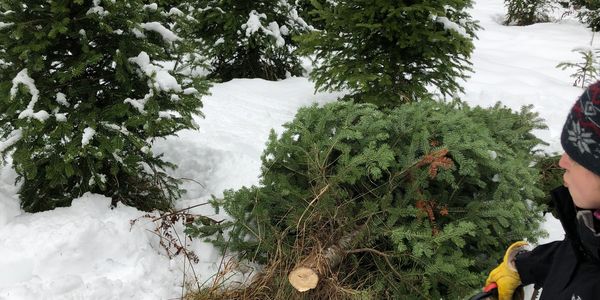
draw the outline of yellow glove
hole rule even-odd
[[[514,262],[516,254],[524,250],[528,244],[523,241],[519,241],[512,244],[507,250],[504,256],[502,263],[493,270],[490,273],[486,281],[486,286],[494,281],[498,287],[498,300],[511,300],[514,292],[520,284],[520,278],[515,266]]]

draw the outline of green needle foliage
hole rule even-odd
[[[261,78],[269,80],[283,79],[287,76],[295,76],[302,75],[302,68],[298,57],[294,52],[297,46],[291,37],[300,33],[311,29],[299,15],[294,4],[285,0],[264,0],[256,1],[234,0],[196,0],[186,9],[190,14],[190,19],[196,20],[189,23],[187,29],[188,35],[194,38],[199,42],[198,47],[204,55],[209,66],[209,77],[223,81],[227,81],[234,78]]]
[[[575,79],[573,85],[574,86],[579,86],[583,88],[595,82],[600,75],[600,62],[598,58],[600,53],[600,49],[596,49],[590,47],[586,48],[577,48],[573,50],[581,55],[583,61],[579,62],[561,62],[556,67],[563,70],[570,69],[574,69],[574,73],[569,76]]]
[[[315,8],[311,1],[312,0],[295,0],[295,4],[297,8],[299,15],[309,24],[315,28],[319,30],[323,29],[325,26],[324,20],[319,18],[315,12]],[[326,2],[324,3],[320,3],[320,5],[329,5],[331,6],[333,2]]]
[[[171,135],[182,129],[196,128],[192,115],[200,114],[201,95],[206,93],[208,85],[200,79],[189,78],[163,66],[161,62],[175,60],[183,55],[177,45],[180,39],[169,31],[164,11],[156,5],[145,5],[145,1],[57,0],[50,1],[30,0],[1,0],[0,5],[0,60],[4,63],[0,69],[0,151],[4,159],[10,155],[22,186],[19,192],[22,206],[27,211],[40,211],[70,204],[70,200],[87,192],[100,193],[144,210],[168,208],[181,191],[176,180],[165,173],[164,168],[175,167],[150,151],[152,140]]]
[[[539,185],[545,193],[544,197],[537,198],[533,199],[539,204],[546,207],[544,210],[545,213],[552,213],[556,219],[558,215],[555,209],[550,192],[555,188],[563,185],[563,178],[564,170],[559,166],[560,154],[544,154],[536,156],[536,167],[540,172],[541,179]]]
[[[583,23],[587,24],[590,29],[594,32],[600,32],[600,0],[573,0],[568,2],[573,10],[574,9],[577,16]]]
[[[542,22],[546,22],[549,20],[548,15],[550,11],[550,2],[547,0],[504,0],[507,11],[505,22],[505,25],[515,25],[520,26],[529,25]]]
[[[348,92],[346,99],[352,99],[358,102],[374,103],[380,106],[392,107],[402,103],[413,101],[429,94],[428,87],[446,96],[460,90],[459,80],[466,78],[470,68],[469,58],[473,50],[472,40],[478,27],[465,10],[471,6],[470,0],[430,1],[426,0],[412,1],[396,1],[347,0],[335,1],[334,5],[326,1],[312,0],[317,21],[322,21],[323,29],[318,31],[312,31],[299,37],[301,54],[315,55],[315,65],[311,77],[319,91],[329,91],[338,90]]]
[[[466,296],[480,287],[488,271],[497,264],[507,246],[512,242],[526,238],[533,242],[540,236],[541,208],[530,200],[545,196],[537,186],[540,171],[531,166],[534,147],[541,142],[530,131],[545,127],[529,106],[517,113],[499,105],[490,108],[470,107],[461,102],[445,103],[423,100],[391,110],[380,111],[375,105],[341,102],[302,108],[280,136],[272,132],[264,154],[260,185],[227,191],[223,199],[215,199],[215,205],[225,210],[233,219],[217,226],[198,223],[188,228],[188,233],[210,237],[216,245],[238,253],[240,259],[266,264],[264,273],[258,276],[264,286],[252,282],[241,295],[270,291],[270,299],[455,299]],[[307,261],[315,262],[321,278],[318,288],[302,294],[297,293],[287,282],[287,275],[295,267]]]

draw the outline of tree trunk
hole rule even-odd
[[[325,249],[320,249],[314,252],[299,263],[288,275],[288,280],[293,287],[300,292],[304,292],[317,287],[320,277],[328,273],[328,271],[340,264],[348,249],[360,231],[359,229],[339,239],[339,242],[330,246]]]

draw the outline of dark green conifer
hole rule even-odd
[[[507,25],[512,25],[523,26],[541,22],[547,22],[549,19],[548,14],[550,11],[550,1],[546,0],[505,0],[505,5],[507,9],[506,17],[504,23]]]
[[[190,16],[196,20],[189,24],[190,36],[197,39],[209,65],[209,77],[224,81],[236,78],[263,78],[269,80],[283,79],[290,75],[295,76],[302,75],[302,68],[298,57],[294,52],[297,44],[292,40],[292,36],[311,29],[299,15],[295,6],[291,1],[283,0],[266,0],[254,1],[232,0],[199,0],[190,5]]]
[[[306,55],[315,55],[315,67],[311,74],[317,90],[339,90],[348,92],[348,98],[361,102],[368,102],[383,106],[394,106],[401,103],[413,101],[433,91],[448,96],[461,89],[458,81],[465,78],[470,70],[469,58],[473,49],[472,39],[478,27],[465,10],[471,6],[471,0],[449,1],[397,1],[343,0],[330,3],[325,0],[312,0],[317,17],[323,20],[324,30],[310,32],[300,37],[301,52]]]
[[[207,91],[207,85],[201,80],[186,77],[169,67],[169,62],[183,56],[178,45],[181,39],[170,30],[166,20],[167,14],[159,6],[142,1],[78,0],[51,1],[31,0],[1,0],[0,5],[0,59],[4,62],[0,72],[0,149],[3,156],[12,155],[14,167],[22,184],[19,193],[23,208],[27,211],[38,211],[68,205],[72,199],[88,192],[100,193],[144,210],[169,208],[170,202],[180,194],[176,180],[165,174],[164,168],[174,166],[151,152],[152,140],[175,134],[178,130],[196,127],[192,116],[200,113],[200,97]]]
[[[600,32],[600,0],[572,0],[572,5],[577,8],[577,15],[582,22],[586,23],[591,30],[595,32]]]

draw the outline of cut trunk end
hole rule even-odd
[[[314,288],[318,285],[319,277],[316,271],[310,268],[306,267],[298,267],[291,271],[288,276],[288,279],[290,283],[294,288],[300,292],[304,292]]]

